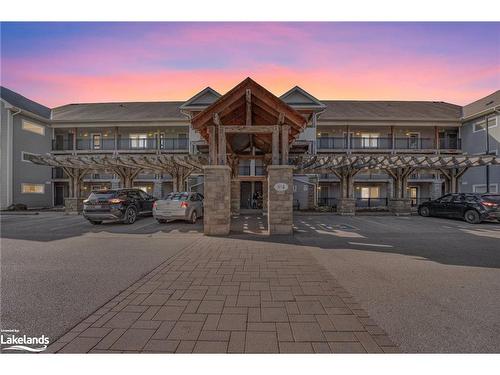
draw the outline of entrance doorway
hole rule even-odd
[[[59,185],[55,185],[54,196],[54,206],[64,206],[64,185],[57,184]]]
[[[263,201],[263,185],[261,181],[242,181],[240,187],[240,209],[262,209]]]

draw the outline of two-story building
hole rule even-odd
[[[209,146],[190,125],[193,117],[222,96],[211,88],[206,88],[186,101],[91,103],[70,104],[50,109],[2,87],[1,162],[1,209],[15,203],[22,203],[32,207],[62,206],[69,193],[69,181],[62,169],[39,166],[22,160],[25,154],[77,155],[148,155],[175,154],[182,155],[206,153]],[[365,101],[319,100],[299,87],[294,87],[279,98],[308,118],[308,124],[291,146],[290,157],[303,154],[345,154],[451,155],[496,153],[498,146],[498,115],[499,91],[465,107],[443,102],[415,101]],[[294,175],[294,197],[296,209],[308,209],[318,206],[333,206],[340,195],[338,178],[334,175]],[[393,191],[392,179],[382,171],[373,169],[357,174],[354,181],[354,194],[358,208],[384,208]],[[407,194],[415,203],[440,196],[445,191],[442,176],[435,170],[420,170],[409,177]],[[488,182],[491,192],[497,191],[500,180],[499,166],[473,168],[463,177],[461,187],[463,191],[485,191]],[[160,198],[174,189],[172,176],[144,169],[134,179],[133,185]],[[84,178],[80,194],[85,197],[91,190],[118,187],[122,184],[118,176],[111,171],[101,170],[88,172]],[[241,208],[249,208],[255,193],[261,193],[263,188],[261,181],[249,179],[241,182]],[[265,172],[265,166],[260,158],[239,161],[240,176],[262,176]],[[194,174],[183,181],[183,189],[203,192],[203,176]],[[257,147],[251,152],[259,153]]]

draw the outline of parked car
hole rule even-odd
[[[138,216],[151,215],[154,201],[157,199],[152,196],[139,189],[115,189],[111,190],[107,190],[93,191],[83,203],[83,216],[93,224],[100,224],[105,220],[121,221],[126,224],[131,224],[135,222]]]
[[[197,219],[203,216],[203,195],[195,192],[178,192],[169,194],[165,199],[161,199],[156,201],[153,206],[153,215],[159,223],[166,223],[167,221],[179,219],[188,221],[193,224],[196,223]]]
[[[447,194],[435,200],[425,202],[419,205],[418,210],[419,214],[424,217],[431,216],[440,216],[452,218],[460,218],[469,223],[476,224],[484,220],[500,220],[500,195],[496,194],[462,193],[457,194]]]

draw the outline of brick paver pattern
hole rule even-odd
[[[245,239],[203,237],[135,283],[110,301],[51,345],[46,352],[73,353],[111,353],[115,352],[172,353],[370,353],[399,352],[398,348],[359,305],[315,259],[306,248],[297,245]]]

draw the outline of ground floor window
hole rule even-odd
[[[44,194],[45,190],[45,185],[43,184],[38,184],[22,183],[21,185],[21,189],[22,193],[33,194]]]
[[[371,187],[361,187],[360,190],[361,194],[361,198],[365,199],[372,198],[379,198],[380,196],[380,188],[377,186],[373,186]]]

